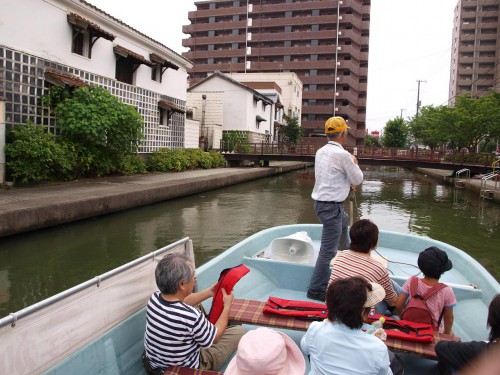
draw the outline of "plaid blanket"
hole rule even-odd
[[[211,375],[224,374],[221,372],[211,371],[205,370],[195,369],[177,366],[174,366],[170,367],[165,371],[163,375],[203,375],[203,374],[207,375]]]

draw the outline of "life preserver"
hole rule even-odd
[[[228,295],[231,293],[235,284],[245,275],[251,270],[249,268],[242,264],[231,268],[224,269],[220,274],[218,282],[215,286],[213,296],[212,305],[210,311],[208,315],[208,319],[212,324],[216,323],[222,312],[224,307],[222,289],[224,289]]]
[[[263,313],[267,315],[279,315],[312,320],[321,320],[327,318],[327,311],[326,304],[304,301],[283,299],[275,297],[269,297],[263,310]]]
[[[432,325],[423,323],[418,323],[405,320],[396,320],[390,317],[384,316],[385,320],[383,329],[387,334],[388,337],[397,338],[402,340],[426,343],[430,343],[434,342],[434,331]],[[383,315],[375,314],[370,314],[366,320],[367,323],[371,323],[378,320]]]

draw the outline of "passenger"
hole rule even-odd
[[[438,359],[439,367],[441,375],[449,374],[461,370],[478,358],[484,352],[489,352],[495,348],[498,355],[500,348],[500,294],[497,294],[490,303],[488,311],[487,324],[490,328],[490,332],[488,341],[473,341],[467,342],[441,341],[436,344],[435,349]],[[483,374],[483,372],[472,372],[471,373]]]
[[[336,375],[373,374],[381,375],[386,374],[394,374],[390,366],[392,360],[394,365],[399,367],[395,374],[402,374],[403,370],[400,360],[391,353],[380,339],[361,330],[362,325],[375,304],[383,300],[384,296],[384,290],[380,285],[367,282],[363,277],[353,277],[349,278],[336,279],[328,287],[326,299],[328,318],[323,321],[312,323],[301,341],[301,347],[304,353],[309,355],[311,368],[309,375],[324,374]]]
[[[432,246],[422,251],[419,255],[417,264],[424,276],[421,280],[415,276],[410,278],[406,282],[402,287],[402,291],[398,298],[394,312],[398,316],[404,315],[404,307],[408,297],[416,294],[423,296],[434,286],[439,284],[439,279],[444,272],[449,271],[452,267],[452,263],[448,258],[446,252],[436,247]],[[454,320],[453,309],[457,302],[453,291],[451,287],[445,286],[427,299],[426,304],[431,315],[433,328],[441,333],[452,334],[452,328]],[[412,290],[411,286],[412,278],[417,278],[417,290]]]
[[[349,216],[345,213],[343,204],[349,193],[351,188],[362,183],[363,174],[358,165],[357,158],[342,148],[348,137],[348,127],[343,117],[330,117],[325,124],[325,132],[328,139],[328,144],[319,149],[315,156],[315,184],[311,196],[314,201],[314,207],[316,215],[323,225],[320,249],[306,297],[324,302],[330,271],[330,262],[335,256],[338,249],[347,249],[349,245],[347,233],[349,222]]]
[[[257,328],[246,333],[240,340],[237,353],[228,365],[225,374],[228,375],[277,375],[281,374],[294,375],[304,375],[306,368],[304,356],[299,348],[291,338],[284,333],[268,328]]]
[[[386,310],[391,309],[396,303],[398,295],[401,289],[397,283],[391,281],[387,269],[380,263],[371,257],[371,251],[377,248],[379,231],[377,225],[367,219],[361,219],[354,223],[349,231],[351,242],[349,250],[338,253],[330,277],[330,283],[337,279],[356,276],[364,277],[367,281],[379,284],[385,289],[385,299],[375,306],[375,312],[379,314],[387,314]]]
[[[155,271],[156,283],[159,289],[151,297],[148,303],[146,312],[147,316],[144,346],[143,363],[148,374],[163,374],[167,367],[175,365],[204,370],[219,370],[230,357],[236,349],[239,341],[245,331],[241,326],[227,327],[229,313],[234,297],[232,293],[228,295],[222,288],[224,308],[215,325],[211,324],[200,311],[193,307],[213,296],[213,286],[197,293],[193,293],[193,288],[195,284],[195,272],[192,262],[187,256],[177,253],[166,254],[158,264]]]

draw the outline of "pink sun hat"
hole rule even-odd
[[[258,329],[248,331],[241,339],[239,343],[237,353],[230,362],[225,372],[223,372],[227,375],[303,375],[306,369],[304,356],[299,348],[291,338],[284,333],[267,328],[256,328]]]

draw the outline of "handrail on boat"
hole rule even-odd
[[[101,282],[125,271],[148,260],[155,260],[157,256],[162,254],[179,246],[184,245],[190,241],[190,237],[186,237],[166,246],[141,257],[87,281],[30,306],[23,309],[15,313],[10,313],[9,316],[0,319],[0,327],[10,324],[15,324],[18,320],[53,304],[77,293],[94,285],[100,286]]]

